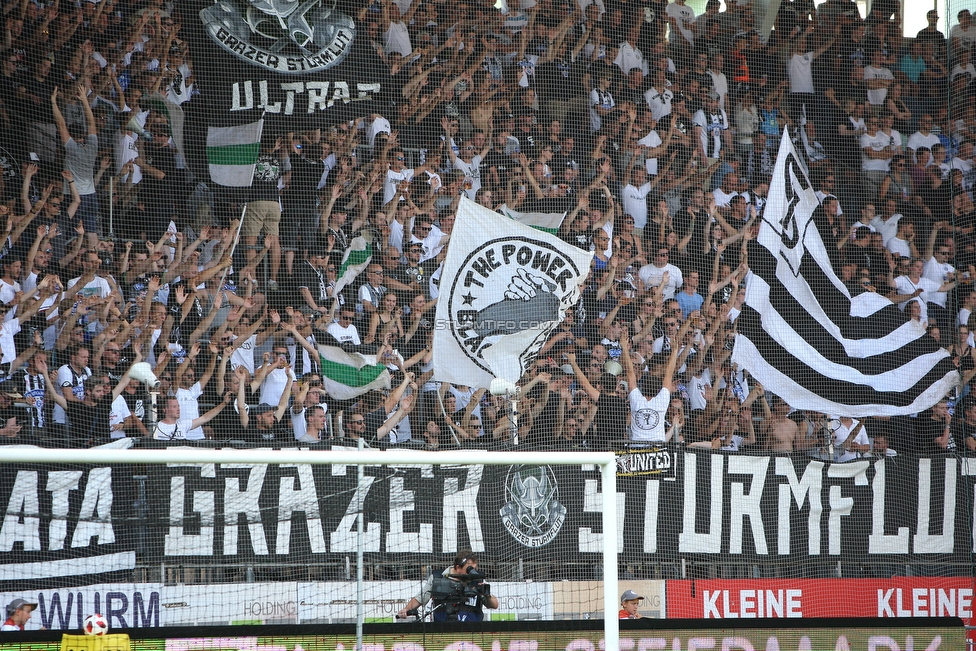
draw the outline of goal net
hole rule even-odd
[[[424,580],[434,574],[433,594],[409,620],[440,621],[439,611],[464,610],[472,597],[490,605],[484,609],[485,621],[606,618],[608,634],[617,628],[617,545],[603,549],[604,532],[615,542],[623,504],[614,505],[616,463],[610,453],[561,453],[257,450],[197,449],[60,451],[6,447],[2,486],[9,487],[2,539],[7,546],[37,552],[32,563],[6,564],[0,592],[10,602],[17,591],[39,605],[32,627],[75,630],[84,616],[100,611],[113,627],[314,623],[389,622],[423,591]],[[482,578],[463,577],[475,559]],[[450,580],[440,579],[449,567]]]

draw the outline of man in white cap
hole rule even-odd
[[[8,604],[7,609],[7,619],[0,627],[0,631],[4,632],[11,631],[23,631],[32,614],[33,610],[37,607],[37,603],[31,603],[24,599],[18,598]]]
[[[626,590],[621,597],[621,609],[618,614],[618,619],[641,619],[642,617],[638,611],[639,604],[645,597],[638,595],[634,590]]]

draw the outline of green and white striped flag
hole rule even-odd
[[[208,127],[207,140],[207,158],[211,180],[216,184],[228,187],[250,187],[259,153],[263,124],[263,119],[253,123],[231,127]]]
[[[337,282],[332,294],[337,294],[353,282],[358,275],[364,271],[371,261],[373,251],[371,243],[364,237],[360,235],[352,239],[349,247],[344,253],[340,268],[337,274]]]
[[[536,212],[524,213],[513,210],[503,204],[497,209],[500,213],[531,228],[556,235],[566,215],[566,212],[558,213],[540,213]]]
[[[347,353],[339,347],[317,344],[320,355],[320,365],[323,378],[323,386],[330,396],[337,400],[346,400],[353,399],[373,389],[389,389],[391,385],[390,372],[386,366],[378,363],[375,355],[363,355],[359,353]]]

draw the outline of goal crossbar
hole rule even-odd
[[[110,465],[127,464],[291,464],[368,466],[373,465],[559,465],[566,466],[592,464],[600,467],[603,498],[602,526],[603,530],[603,568],[605,647],[607,651],[616,651],[619,647],[619,624],[616,611],[618,592],[617,572],[616,463],[613,452],[529,452],[465,450],[461,451],[375,450],[239,449],[178,447],[154,450],[80,449],[54,449],[22,446],[5,446],[3,450],[5,463],[86,464]]]

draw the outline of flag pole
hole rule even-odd
[[[234,263],[232,258],[239,240],[245,214],[249,203],[245,201],[244,206],[242,210],[234,240],[230,249],[229,256],[231,263],[225,267],[218,285],[218,292],[223,291],[224,284],[230,267]]]

